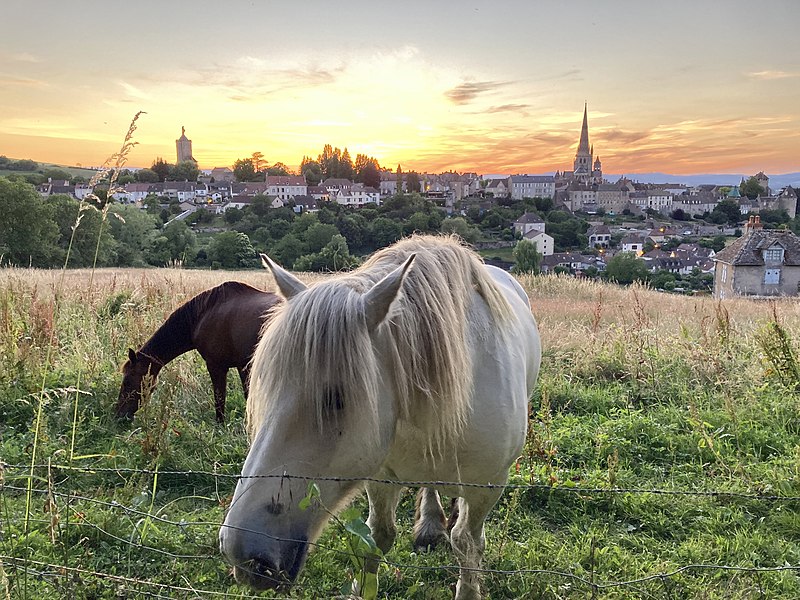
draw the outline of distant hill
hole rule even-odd
[[[742,179],[747,179],[753,174],[707,174],[685,175],[675,175],[656,172],[650,173],[626,173],[625,176],[631,180],[643,183],[671,183],[692,186],[704,184],[729,185],[738,185]],[[775,190],[782,188],[788,185],[795,187],[800,187],[800,172],[773,175],[768,174],[770,187]],[[612,182],[616,180],[622,175],[604,174],[605,178]]]
[[[62,165],[45,162],[35,161],[35,159],[31,159],[38,164],[38,169],[33,171],[23,171],[4,169],[0,166],[0,176],[7,175],[13,173],[18,173],[24,175],[31,173],[38,173],[40,174],[49,169],[59,169],[64,171],[73,176],[81,176],[88,180],[98,172],[94,169],[89,169],[81,167]],[[8,157],[12,161],[17,161],[23,159]]]

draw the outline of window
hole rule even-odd
[[[727,279],[728,270],[726,265],[723,264],[722,268],[721,277],[721,281],[722,283],[726,283]]]
[[[766,269],[764,277],[764,284],[780,284],[780,269]]]
[[[783,256],[784,252],[782,247],[772,247],[765,250],[764,253],[764,259],[765,263],[783,263]]]

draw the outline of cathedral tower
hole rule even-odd
[[[585,103],[582,127],[579,144],[575,157],[573,170],[575,179],[582,182],[588,182],[592,176],[593,158],[593,150],[589,144],[587,109],[587,105]]]
[[[196,164],[198,163],[194,158],[192,152],[192,141],[185,136],[185,127],[182,127],[182,134],[180,138],[176,140],[177,158],[177,163],[188,161],[190,161]]]

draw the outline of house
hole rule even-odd
[[[266,194],[270,196],[274,196],[284,201],[290,200],[297,196],[305,196],[308,192],[307,190],[308,186],[303,176],[267,176],[265,181],[266,187]]]
[[[736,240],[713,257],[715,263],[714,278],[714,297],[721,299],[730,298],[738,295],[749,296],[800,296],[800,239],[793,232],[786,230],[764,230],[758,215],[749,217],[743,236]]]
[[[509,177],[510,193],[512,199],[520,200],[524,198],[552,198],[555,192],[555,180],[554,176],[518,175]]]
[[[638,235],[628,234],[620,241],[620,252],[632,252],[638,255],[642,254],[644,249],[644,238]]]
[[[607,225],[602,224],[590,227],[587,233],[590,248],[596,248],[600,247],[609,248],[611,237],[611,231]]]
[[[524,236],[530,232],[535,231],[543,233],[545,232],[545,223],[539,216],[534,213],[530,213],[526,212],[517,219],[513,224],[516,233],[522,236]]]
[[[574,252],[567,252],[563,253],[554,253],[542,259],[541,268],[541,272],[546,273],[553,272],[558,266],[567,269],[576,274],[581,274],[592,266],[601,271],[605,270],[605,262],[602,257],[598,257],[590,255],[584,255]]]
[[[227,167],[214,167],[210,173],[210,177],[213,178],[214,182],[233,182],[235,178],[233,171]]]
[[[554,239],[552,236],[540,231],[532,230],[523,235],[523,239],[527,240],[535,244],[537,251],[544,256],[549,256],[553,254],[554,246]]]
[[[338,204],[347,206],[362,207],[366,204],[372,203],[379,206],[381,204],[380,193],[378,190],[370,186],[366,186],[360,183],[355,183],[348,189],[340,189],[335,196],[335,200]]]
[[[326,201],[330,199],[329,191],[326,187],[321,185],[315,186],[308,186],[307,194],[317,200],[321,200]]]
[[[484,195],[490,195],[495,198],[505,198],[509,196],[508,183],[508,179],[490,179],[484,189]]]

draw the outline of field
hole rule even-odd
[[[43,172],[49,169],[59,169],[68,173],[72,176],[79,176],[84,177],[88,182],[97,172],[96,170],[73,166],[69,166],[39,162],[38,165],[38,169],[34,171],[21,171],[5,169],[0,168],[0,176],[5,176],[17,173],[23,175],[34,174]],[[20,159],[11,159],[15,161]]]
[[[511,471],[511,484],[488,519],[484,587],[490,598],[722,598],[800,598],[800,371],[797,354],[800,331],[800,302],[735,300],[719,305],[710,298],[663,295],[641,287],[625,288],[562,277],[522,277],[541,330],[544,352],[540,383],[531,404],[529,435],[525,453]],[[274,287],[267,272],[208,272],[165,269],[141,270],[49,271],[2,269],[0,279],[0,598],[243,598],[252,593],[236,586],[217,549],[217,533],[248,447],[243,427],[244,402],[237,377],[229,377],[229,419],[224,426],[215,425],[209,379],[197,354],[186,354],[162,371],[157,390],[132,423],[118,424],[111,415],[120,384],[119,368],[128,347],[138,347],[175,307],[196,293],[230,278],[265,288]],[[409,491],[399,507],[399,536],[380,571],[379,598],[450,598],[458,575],[448,548],[421,555],[411,551],[413,497]],[[290,597],[315,598],[336,596],[348,579],[350,534],[334,523],[320,540]],[[355,502],[366,519],[365,500]]]

